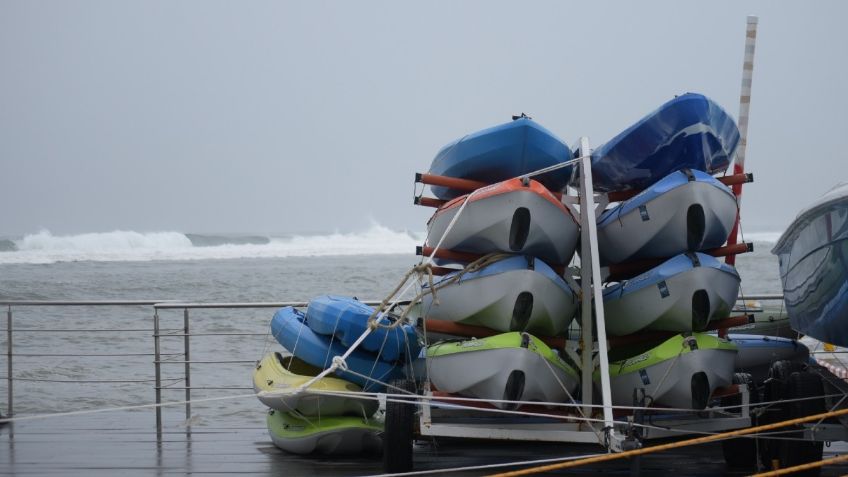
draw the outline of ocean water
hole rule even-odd
[[[189,235],[173,232],[156,233],[118,232],[57,237],[45,231],[24,237],[6,237],[0,256],[0,301],[23,300],[175,300],[193,302],[258,302],[307,301],[316,295],[328,293],[356,296],[362,299],[382,299],[420,258],[414,255],[414,247],[422,242],[424,234],[390,230],[376,224],[363,233],[279,237]],[[154,403],[154,377],[152,328],[153,310],[150,306],[111,307],[12,307],[15,357],[13,363],[15,413],[36,414]],[[271,350],[282,349],[267,334],[273,308],[191,310],[191,345],[192,373],[193,398],[239,395],[250,392],[253,363]],[[768,252],[779,234],[749,234],[746,239],[755,243],[755,252],[739,256],[737,262],[745,294],[780,293],[777,259]],[[182,310],[161,310],[160,315],[164,336],[161,340],[163,359],[163,400],[183,400],[183,366]],[[229,422],[233,425],[264,426],[264,408],[254,397],[195,404],[191,426]],[[6,409],[5,353],[0,366],[0,409]],[[184,426],[181,408],[174,408],[165,426]],[[0,351],[6,350],[6,332],[0,335]]]

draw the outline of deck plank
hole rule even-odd
[[[183,428],[166,428],[161,441],[157,441],[151,412],[118,412],[18,422],[0,427],[0,475],[82,475],[97,476],[104,475],[125,477],[137,475],[223,475],[227,474],[292,476],[363,475],[381,473],[380,458],[320,458],[295,456],[284,453],[273,446],[263,426],[206,426],[193,429],[189,436]],[[416,470],[445,468],[594,453],[600,450],[598,446],[449,440],[416,445]],[[682,449],[643,458],[643,475],[726,475],[719,444]],[[629,475],[629,462],[624,461],[577,469],[557,475],[595,475],[601,470],[606,474]],[[826,467],[823,476],[845,475],[848,466]],[[844,443],[825,449],[827,455],[845,453],[848,449]],[[463,475],[480,475],[482,472],[468,472]]]

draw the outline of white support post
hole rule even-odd
[[[583,402],[591,402],[592,394],[592,337],[591,333],[592,325],[591,315],[594,301],[596,327],[604,423],[609,441],[600,444],[617,447],[616,440],[611,438],[614,432],[614,422],[612,409],[608,354],[603,303],[601,287],[601,277],[597,241],[597,228],[595,216],[595,204],[591,170],[590,148],[588,138],[582,137],[580,141],[579,154],[581,158],[580,165],[581,235],[582,320],[583,358]]]

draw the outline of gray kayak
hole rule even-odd
[[[678,332],[703,331],[709,322],[728,317],[737,297],[741,278],[734,268],[709,255],[698,253],[687,253],[679,255],[636,277],[606,287],[603,292],[606,327],[610,334],[619,336],[626,335],[645,329]]]
[[[618,263],[637,259],[669,257],[688,251],[697,251],[721,246],[726,240],[737,215],[737,201],[731,190],[710,175],[700,171],[681,170],[670,174],[639,194],[607,211],[598,218],[598,241],[601,264]]]
[[[428,320],[439,320],[486,327],[498,331],[526,331],[545,336],[555,336],[564,331],[574,317],[578,305],[577,294],[557,273],[541,260],[523,256],[513,256],[486,266],[478,271],[466,273],[457,278],[458,272],[447,275],[435,284],[438,300],[433,300],[433,296],[428,294],[422,300],[421,312]]]
[[[538,257],[552,264],[567,264],[574,253],[579,235],[579,226],[562,203],[538,182],[529,179],[526,186],[520,179],[513,179],[481,189],[472,195],[450,232],[445,236],[445,232],[468,196],[463,196],[442,206],[428,222],[427,246],[436,246],[444,236],[441,249],[483,254],[494,252],[521,253]]]
[[[646,396],[646,405],[686,409],[705,409],[712,394],[717,388],[731,384],[737,352],[736,345],[727,340],[703,333],[695,333],[690,336],[676,335],[655,347],[631,357],[610,362],[610,377],[613,406],[634,406],[634,391],[643,390]],[[595,378],[597,383],[600,374],[596,371]]]
[[[492,405],[502,409],[513,409],[519,406],[513,403],[499,401],[533,401],[543,403],[560,403],[568,401],[569,394],[575,390],[579,379],[575,371],[541,340],[527,333],[510,332],[486,338],[433,344],[427,349],[426,372],[431,384],[439,391],[493,401]]]
[[[737,345],[739,350],[735,363],[735,372],[747,373],[751,375],[755,383],[759,383],[767,379],[772,363],[784,360],[794,361],[804,363],[809,362],[810,352],[806,345],[796,340],[771,336],[739,334],[731,334],[727,337]]]

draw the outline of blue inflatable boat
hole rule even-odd
[[[592,154],[593,185],[596,190],[607,191],[645,188],[672,172],[685,168],[703,171],[711,174],[724,171],[733,159],[740,137],[736,122],[717,104],[701,94],[687,93],[668,102],[598,148]]]
[[[528,117],[522,115],[510,122],[467,135],[443,147],[436,155],[430,168],[430,174],[494,183],[509,179],[572,159],[572,153],[568,146],[552,133]],[[553,192],[558,192],[566,186],[571,177],[572,167],[568,166],[533,178]],[[431,186],[433,192],[439,199],[452,199],[463,194],[463,192],[440,187]]]
[[[272,335],[279,343],[298,358],[314,366],[325,369],[331,365],[334,357],[343,355],[348,350],[345,346],[329,337],[317,334],[307,326],[305,314],[292,307],[278,309],[273,318],[271,324]],[[339,369],[334,372],[337,376],[360,385],[364,391],[379,392],[386,387],[378,382],[387,383],[403,374],[401,367],[381,360],[375,354],[356,349],[346,360],[348,369],[356,374]],[[369,380],[358,375],[368,376]]]
[[[322,335],[333,336],[345,346],[350,347],[368,327],[368,320],[375,309],[351,297],[324,295],[311,299],[306,312],[307,325],[315,332]],[[392,329],[378,328],[371,332],[361,344],[362,348],[377,354],[381,360],[391,362],[400,360],[407,361],[406,356],[417,357],[421,348],[413,325],[406,324]],[[387,325],[392,322],[389,317],[384,317],[381,323]]]

